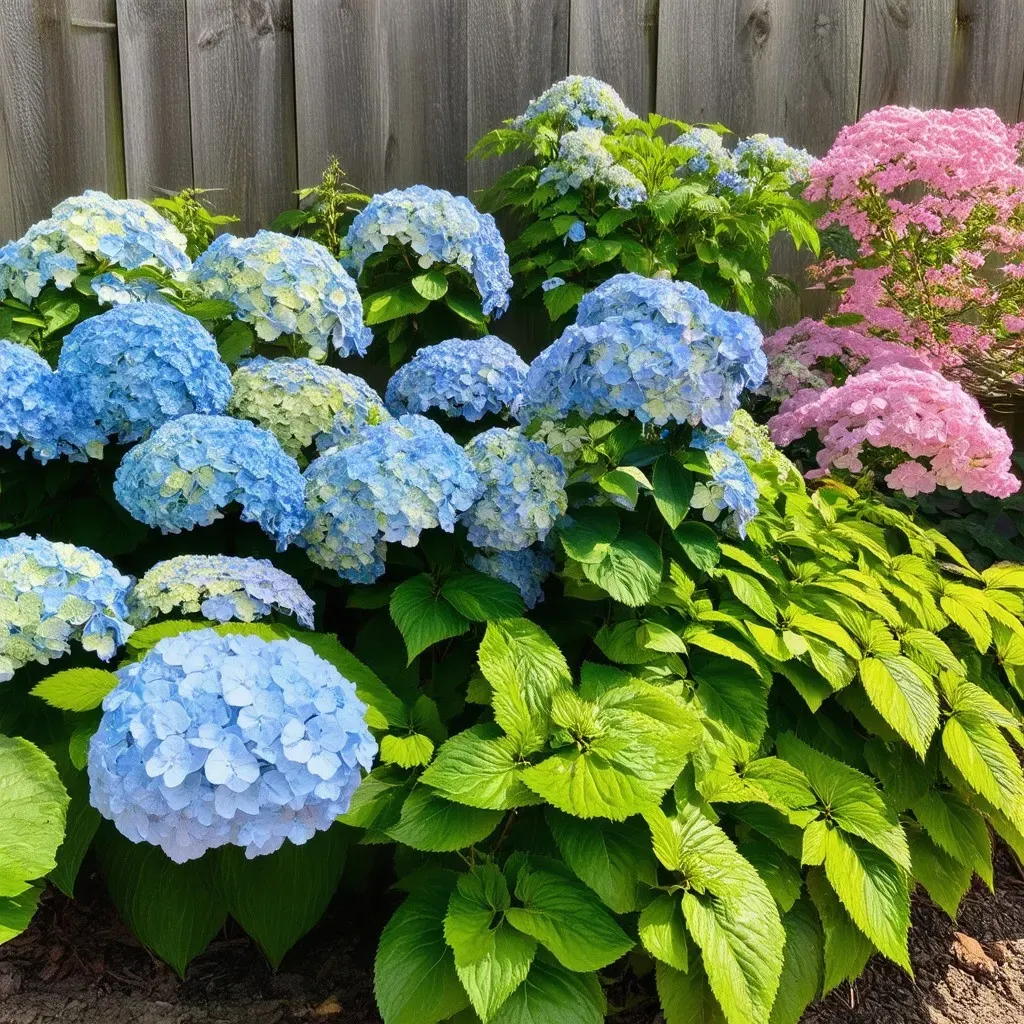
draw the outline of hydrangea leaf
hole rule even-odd
[[[688,938],[679,895],[663,893],[652,901],[641,911],[638,924],[640,940],[645,949],[657,960],[682,972],[687,972],[689,968]]]
[[[460,635],[469,629],[469,623],[443,596],[436,588],[433,580],[428,574],[420,574],[399,585],[392,594],[390,601],[391,616],[405,640],[409,663],[425,649],[442,640]]]
[[[397,319],[409,315],[413,315],[423,312],[429,304],[429,300],[421,295],[411,284],[396,287],[380,291],[367,296],[364,303],[364,322],[371,326]]]
[[[39,887],[31,886],[16,897],[0,897],[0,946],[25,931],[33,917],[43,890]]]
[[[727,1024],[727,1020],[709,985],[706,973],[699,962],[685,972],[659,961],[656,965],[656,986],[666,1024]]]
[[[75,884],[82,863],[91,845],[101,821],[99,813],[89,802],[88,778],[83,770],[67,772],[64,778],[70,798],[68,807],[64,839],[55,855],[56,864],[47,877],[68,897],[73,897]]]
[[[698,684],[697,696],[701,706],[709,717],[742,739],[757,745],[767,726],[767,690],[760,677],[753,672],[735,662],[714,656],[709,657],[698,651],[690,656],[691,671]]]
[[[708,572],[718,564],[721,556],[716,534],[705,524],[697,522],[682,522],[673,532],[673,536],[693,565],[700,570]]]
[[[874,950],[874,946],[852,920],[826,879],[825,872],[823,868],[813,868],[806,875],[807,890],[821,921],[824,937],[824,970],[821,994],[826,995],[844,981],[853,982],[859,977]]]
[[[984,609],[974,597],[977,591],[964,585],[950,584],[939,600],[940,606],[953,622],[968,634],[980,653],[984,653],[992,643],[992,630],[990,621]]]
[[[477,572],[459,573],[446,580],[442,586],[442,596],[461,614],[472,621],[484,622],[498,619],[515,618],[523,613],[523,602],[516,588],[510,584]]]
[[[968,868],[968,879],[974,871],[992,888],[993,884],[992,852],[990,836],[984,816],[955,793],[945,790],[929,789],[911,804],[914,815],[933,843],[959,863]]]
[[[778,614],[776,608],[776,603],[770,596],[762,583],[754,577],[728,569],[723,569],[720,574],[727,582],[735,597],[761,618],[773,625],[777,622]]]
[[[389,734],[381,738],[380,747],[380,760],[386,764],[394,764],[404,768],[411,768],[429,764],[434,751],[434,743],[429,737],[416,733],[402,736]]]
[[[614,599],[633,608],[651,602],[660,587],[662,574],[662,553],[656,542],[646,535],[634,532],[626,532],[617,536],[609,545],[608,551],[599,563],[582,562],[583,572],[589,580],[606,591]]]
[[[414,276],[410,282],[412,286],[418,294],[428,301],[434,301],[443,297],[448,290],[448,281],[443,272],[437,269],[433,269],[425,273]]]
[[[53,762],[37,747],[23,738],[0,736],[0,776],[3,780],[3,813],[0,817],[0,897],[18,897],[29,888],[29,883],[46,875],[55,865],[55,854],[63,839],[69,798]]]
[[[465,849],[483,840],[493,832],[504,816],[502,812],[468,807],[445,800],[422,785],[413,790],[404,802],[398,823],[388,830],[392,838],[415,849],[427,852],[448,852]]]
[[[802,898],[784,915],[782,920],[786,935],[783,969],[778,991],[768,1024],[798,1024],[808,1006],[821,996],[823,973],[824,940],[820,923],[810,902]]]
[[[432,884],[419,886],[398,909],[383,930],[375,961],[374,989],[377,1005],[385,1024],[438,1024],[469,1006],[469,1000],[458,979],[453,955],[444,939],[444,921],[449,901],[456,884],[455,874],[438,875]]]
[[[114,673],[94,668],[73,668],[56,673],[39,682],[30,692],[42,699],[51,706],[67,711],[82,712],[98,708],[106,694],[117,685],[117,677]]]
[[[860,678],[866,692],[873,705],[893,729],[923,758],[938,725],[939,715],[938,699],[929,675],[911,660],[900,655],[883,657],[866,657],[859,662]]]
[[[678,527],[689,511],[690,501],[693,495],[694,481],[692,474],[681,466],[676,458],[666,455],[659,458],[654,466],[652,478],[654,500],[664,520],[672,530]]]
[[[571,522],[562,523],[558,529],[558,535],[567,554],[572,558],[582,563],[599,563],[605,559],[620,530],[619,515],[612,509],[600,508],[574,510]]]
[[[543,300],[551,321],[555,321],[566,315],[576,307],[585,294],[585,290],[581,285],[574,283],[562,283],[544,292]]]
[[[593,892],[571,877],[526,864],[519,869],[514,894],[523,906],[511,906],[505,910],[506,920],[519,931],[534,938],[548,949],[566,969],[577,972],[597,970],[606,966],[631,949],[634,944]]]
[[[914,879],[922,885],[933,902],[947,914],[952,921],[956,921],[962,899],[970,889],[973,875],[970,867],[956,860],[938,846],[925,834],[914,832],[910,838],[910,844]]]
[[[570,972],[540,950],[532,963],[529,975],[502,1006],[490,1024],[545,1024],[557,1020],[559,1024],[601,1024],[605,1021],[606,1003],[604,992],[600,982],[595,974]]]

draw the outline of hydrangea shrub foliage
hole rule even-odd
[[[84,857],[94,855],[117,908],[147,946],[182,972],[231,915],[275,965],[327,907],[348,858],[370,862],[393,910],[376,949],[374,991],[384,1024],[600,1023],[611,1010],[604,986],[618,982],[667,1023],[796,1024],[809,1004],[858,977],[873,954],[909,971],[910,905],[916,889],[954,918],[975,875],[991,887],[993,835],[1024,856],[1024,567],[1007,560],[978,567],[918,510],[912,496],[940,488],[1004,496],[1016,489],[1007,440],[931,349],[845,322],[800,324],[764,342],[760,327],[776,285],[767,274],[768,243],[778,231],[818,244],[801,188],[821,170],[805,153],[762,134],[727,146],[718,127],[635,117],[608,85],[576,76],[554,86],[480,147],[523,154],[486,201],[522,219],[507,250],[494,220],[466,198],[421,186],[361,198],[334,163],[306,206],[250,239],[214,235],[193,194],[143,214],[98,245],[72,239],[38,251],[47,280],[15,243],[4,269],[8,293],[41,323],[0,343],[0,365],[14,381],[0,405],[0,772],[30,798],[0,803],[0,941],[27,924],[46,878],[70,894]],[[96,292],[60,325],[50,296],[69,272],[123,292],[106,313]],[[510,325],[521,305],[532,344],[516,350]],[[548,305],[547,323],[529,313],[532,292]]]

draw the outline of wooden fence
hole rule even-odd
[[[0,0],[0,238],[20,233],[61,198],[90,186],[137,197],[192,184],[223,188],[216,205],[243,215],[242,229],[252,229],[295,202],[294,188],[315,181],[331,153],[337,155],[353,181],[369,191],[421,182],[463,192],[485,185],[495,166],[464,161],[471,142],[567,72],[590,73],[612,83],[632,107],[696,121],[721,121],[739,132],[767,131],[821,154],[841,127],[866,110],[889,102],[925,106],[988,105],[1010,121],[1020,118],[1024,65],[1024,0]]]

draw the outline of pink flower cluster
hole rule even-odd
[[[1021,482],[1011,472],[1012,445],[1005,431],[989,424],[978,402],[958,385],[933,370],[892,363],[872,367],[870,363],[839,386],[819,391],[804,389],[785,401],[768,426],[774,441],[782,447],[814,430],[823,445],[817,456],[818,468],[807,477],[822,477],[833,467],[857,473],[865,469],[865,460],[889,471],[884,479],[888,486],[909,496],[934,491],[937,486],[1006,498],[1018,490]]]

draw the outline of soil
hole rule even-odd
[[[84,891],[75,902],[49,893],[28,933],[0,948],[0,1024],[319,1024],[381,1024],[372,997],[372,960],[377,936],[391,909],[387,902],[340,894],[319,926],[292,950],[275,976],[244,934],[227,932],[190,966],[184,981],[140,947],[109,906],[96,879],[84,879]],[[854,987],[843,986],[806,1013],[802,1024],[1024,1024],[1024,874],[1006,851],[997,857],[996,895],[977,885],[966,897],[956,926],[924,899],[915,904],[910,942],[916,980],[877,957]],[[664,1024],[655,1006],[612,1017],[616,1024]]]

